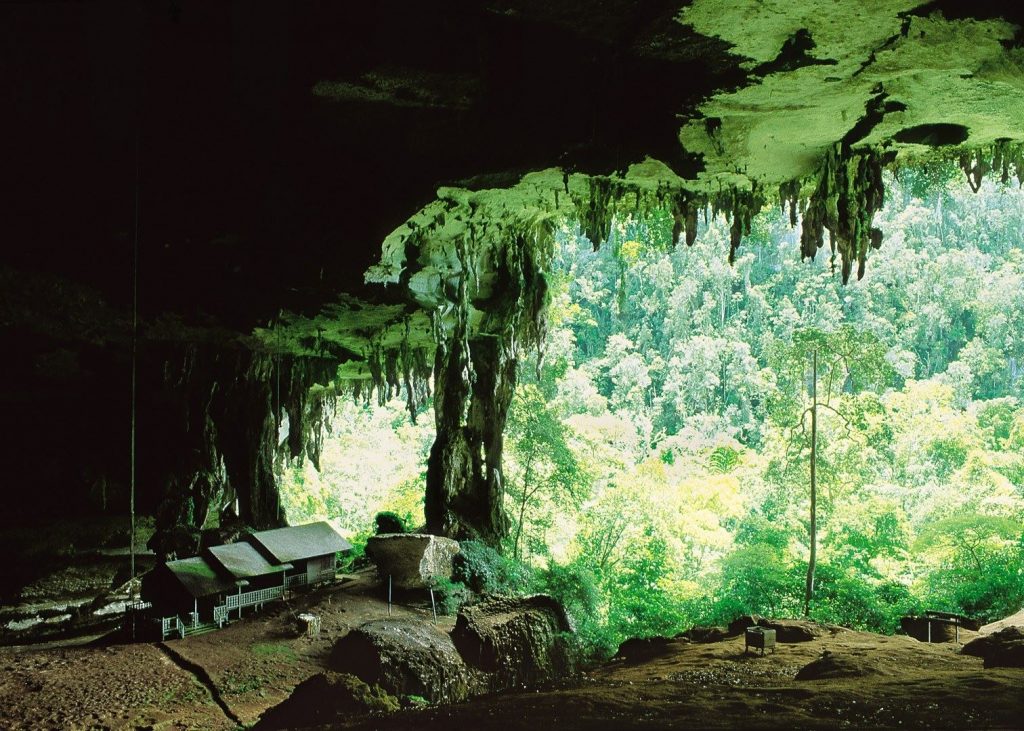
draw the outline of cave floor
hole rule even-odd
[[[806,642],[778,645],[775,655],[745,654],[743,636],[706,644],[691,644],[682,639],[670,642],[662,656],[636,662],[614,661],[588,673],[579,684],[539,691],[496,695],[455,706],[399,714],[345,725],[347,729],[566,729],[905,728],[1024,728],[1024,668],[983,669],[981,658],[959,655],[960,644],[926,644],[904,636],[889,637],[837,628],[834,634]],[[796,681],[794,677],[801,668],[820,657],[824,649],[844,660],[853,677]],[[970,641],[976,633],[962,633],[961,641]]]
[[[675,639],[665,645],[663,654],[640,661],[614,661],[592,670],[576,681],[537,691],[500,694],[453,706],[404,711],[390,716],[355,718],[340,727],[354,729],[514,729],[809,728],[1021,728],[1024,723],[1024,669],[983,669],[981,659],[959,654],[959,644],[924,644],[903,636],[889,637],[838,629],[806,643],[779,644],[774,655],[745,654],[742,637],[702,645]],[[253,724],[265,710],[285,699],[299,682],[325,669],[332,644],[356,625],[388,614],[381,587],[369,573],[347,582],[293,597],[289,603],[279,602],[220,631],[169,642],[33,648],[0,648],[0,729],[230,729]],[[826,650],[845,661],[848,677],[796,681],[796,673]],[[293,617],[304,610],[321,615],[322,635],[314,640],[299,635]],[[394,616],[430,620],[429,605],[394,605]],[[451,618],[441,618],[442,627],[451,627]]]
[[[288,602],[269,602],[259,613],[245,610],[243,618],[218,631],[160,643],[104,644],[102,640],[90,645],[0,647],[0,729],[7,731],[131,729],[141,728],[216,731],[254,724],[262,713],[286,698],[298,683],[325,669],[332,644],[356,625],[388,615],[383,589],[370,571],[331,586],[294,594]],[[321,637],[313,639],[300,635],[294,616],[309,611],[321,616]],[[431,620],[429,604],[394,604],[393,616]],[[441,617],[438,622],[449,630],[454,619]]]

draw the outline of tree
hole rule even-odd
[[[525,556],[525,540],[530,537],[531,529],[543,531],[550,526],[553,514],[560,509],[579,505],[584,498],[589,479],[566,440],[566,428],[546,402],[539,388],[533,384],[522,384],[517,389],[511,405],[506,433],[510,447],[509,479],[506,488],[507,499],[511,505],[511,553],[518,560]],[[534,549],[544,544],[544,536],[539,534]]]
[[[818,482],[819,410],[826,409],[842,423],[846,437],[856,439],[855,425],[842,408],[836,406],[844,393],[885,382],[889,370],[884,348],[874,335],[845,326],[831,332],[808,328],[794,333],[791,343],[777,346],[773,355],[784,387],[788,385],[791,391],[780,394],[781,413],[791,420],[792,443],[799,439],[809,442],[809,514],[808,533],[809,555],[805,582],[804,615],[810,615],[818,548]],[[819,400],[819,361],[824,380],[821,394],[823,398]],[[810,404],[805,406],[804,388],[810,387]],[[811,369],[808,383],[806,369],[809,360]]]

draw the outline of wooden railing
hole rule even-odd
[[[238,594],[230,594],[226,596],[225,608],[229,610],[263,603],[274,599],[279,598],[283,595],[284,588],[278,586],[260,590]]]
[[[161,618],[161,640],[165,640],[171,635],[176,634],[182,638],[184,635],[184,626],[180,618],[175,616]]]

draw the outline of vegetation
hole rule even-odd
[[[667,212],[618,221],[599,252],[571,221],[562,226],[550,288],[552,300],[544,360],[523,365],[506,432],[506,508],[513,527],[503,557],[467,543],[457,582],[473,590],[547,590],[563,598],[591,651],[602,655],[628,636],[674,633],[691,625],[725,623],[740,614],[799,615],[882,632],[894,632],[902,615],[927,609],[961,612],[987,621],[1024,605],[1024,318],[1024,194],[986,182],[976,195],[942,166],[887,179],[888,203],[875,220],[885,231],[885,245],[871,254],[864,279],[843,286],[825,247],[813,261],[799,264],[799,234],[778,211],[760,214],[730,267],[728,221],[710,218],[693,247],[672,246],[673,219]],[[336,421],[336,439],[325,447],[323,474],[292,468],[288,516],[342,515],[354,532],[367,530],[374,511],[392,509],[414,527],[421,520],[422,472],[431,437],[429,427],[408,425],[397,403],[381,410],[348,406]],[[811,511],[812,450],[817,504]],[[816,571],[808,572],[812,544],[817,546]]]

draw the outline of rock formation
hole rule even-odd
[[[413,417],[432,397],[437,431],[425,487],[429,531],[497,543],[504,536],[502,432],[521,354],[542,342],[552,221],[569,216],[600,246],[614,218],[662,207],[673,216],[676,240],[693,243],[700,212],[722,213],[731,220],[733,257],[758,209],[778,201],[801,226],[804,256],[828,243],[844,279],[863,272],[881,239],[871,220],[883,202],[881,170],[939,157],[956,159],[973,187],[987,175],[1021,182],[1024,107],[1019,8],[1011,4],[896,1],[818,0],[770,7],[756,0],[587,4],[504,0],[496,5],[459,4],[443,11],[388,0],[355,8],[182,2],[121,15],[105,3],[62,7],[44,24],[30,3],[4,8],[10,39],[0,51],[0,67],[20,69],[2,93],[16,145],[7,164],[13,190],[0,275],[0,343],[7,354],[0,403],[17,433],[8,445],[15,484],[34,487],[9,515],[12,521],[125,510],[127,503],[132,269],[138,264],[139,507],[158,516],[165,549],[173,526],[194,534],[213,510],[261,527],[280,522],[274,465],[304,451],[315,461],[325,410],[337,395],[367,399],[404,393]]]

